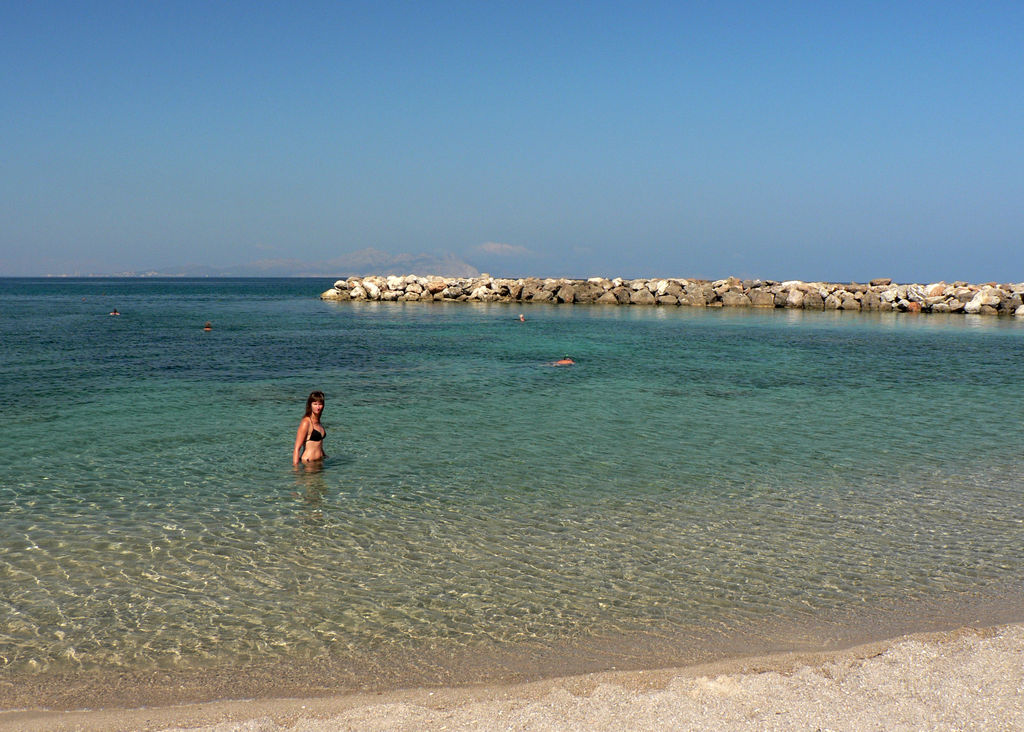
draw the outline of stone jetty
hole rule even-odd
[[[353,277],[335,282],[334,287],[321,294],[323,300],[360,301],[430,301],[621,305],[782,308],[818,310],[887,311],[915,313],[952,313],[1024,316],[1024,282],[1013,284],[972,284],[965,282],[918,284],[895,284],[888,278],[879,278],[863,284],[739,279],[734,277],[717,280],[677,278],[631,279],[594,277],[587,279],[545,278],[493,278],[486,274],[472,278],[452,278],[414,275]]]

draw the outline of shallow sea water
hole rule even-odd
[[[388,666],[396,683],[458,677],[444,664],[486,666],[486,659],[573,657],[569,673],[624,663],[681,663],[755,635],[766,649],[798,643],[800,628],[880,622],[899,611],[902,630],[924,629],[919,609],[997,605],[1010,614],[1024,591],[1024,412],[1022,408],[1024,322],[997,318],[639,308],[320,302],[329,280],[0,280],[0,618],[0,677],[149,669],[237,668],[255,662],[334,664],[356,688]],[[307,393],[324,390],[327,459],[321,469],[292,469],[291,446]],[[577,361],[570,369],[548,365],[566,353]]]

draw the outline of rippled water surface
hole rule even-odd
[[[530,647],[597,647],[618,638],[641,642],[717,636],[924,604],[995,598],[1024,589],[1023,323],[990,317],[533,306],[520,313],[506,305],[320,303],[321,280],[0,280],[0,588],[0,675],[99,669],[190,668],[263,660],[483,656]],[[327,459],[320,470],[292,469],[289,455],[306,395],[312,388],[326,391]],[[567,353],[577,361],[567,369],[547,365]]]

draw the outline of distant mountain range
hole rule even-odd
[[[477,268],[451,253],[432,254],[426,253],[417,254],[403,253],[395,254],[368,248],[321,261],[309,261],[281,258],[260,260],[227,267],[213,267],[205,265],[187,265],[142,272],[128,272],[116,273],[121,276],[247,277],[300,277],[304,276],[341,278],[374,274],[407,274],[438,275],[448,277],[473,277],[481,274]]]

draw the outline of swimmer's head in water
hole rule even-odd
[[[322,409],[325,402],[324,397],[324,393],[321,391],[314,391],[307,397],[305,416],[308,417],[312,414],[314,404],[320,404]]]

